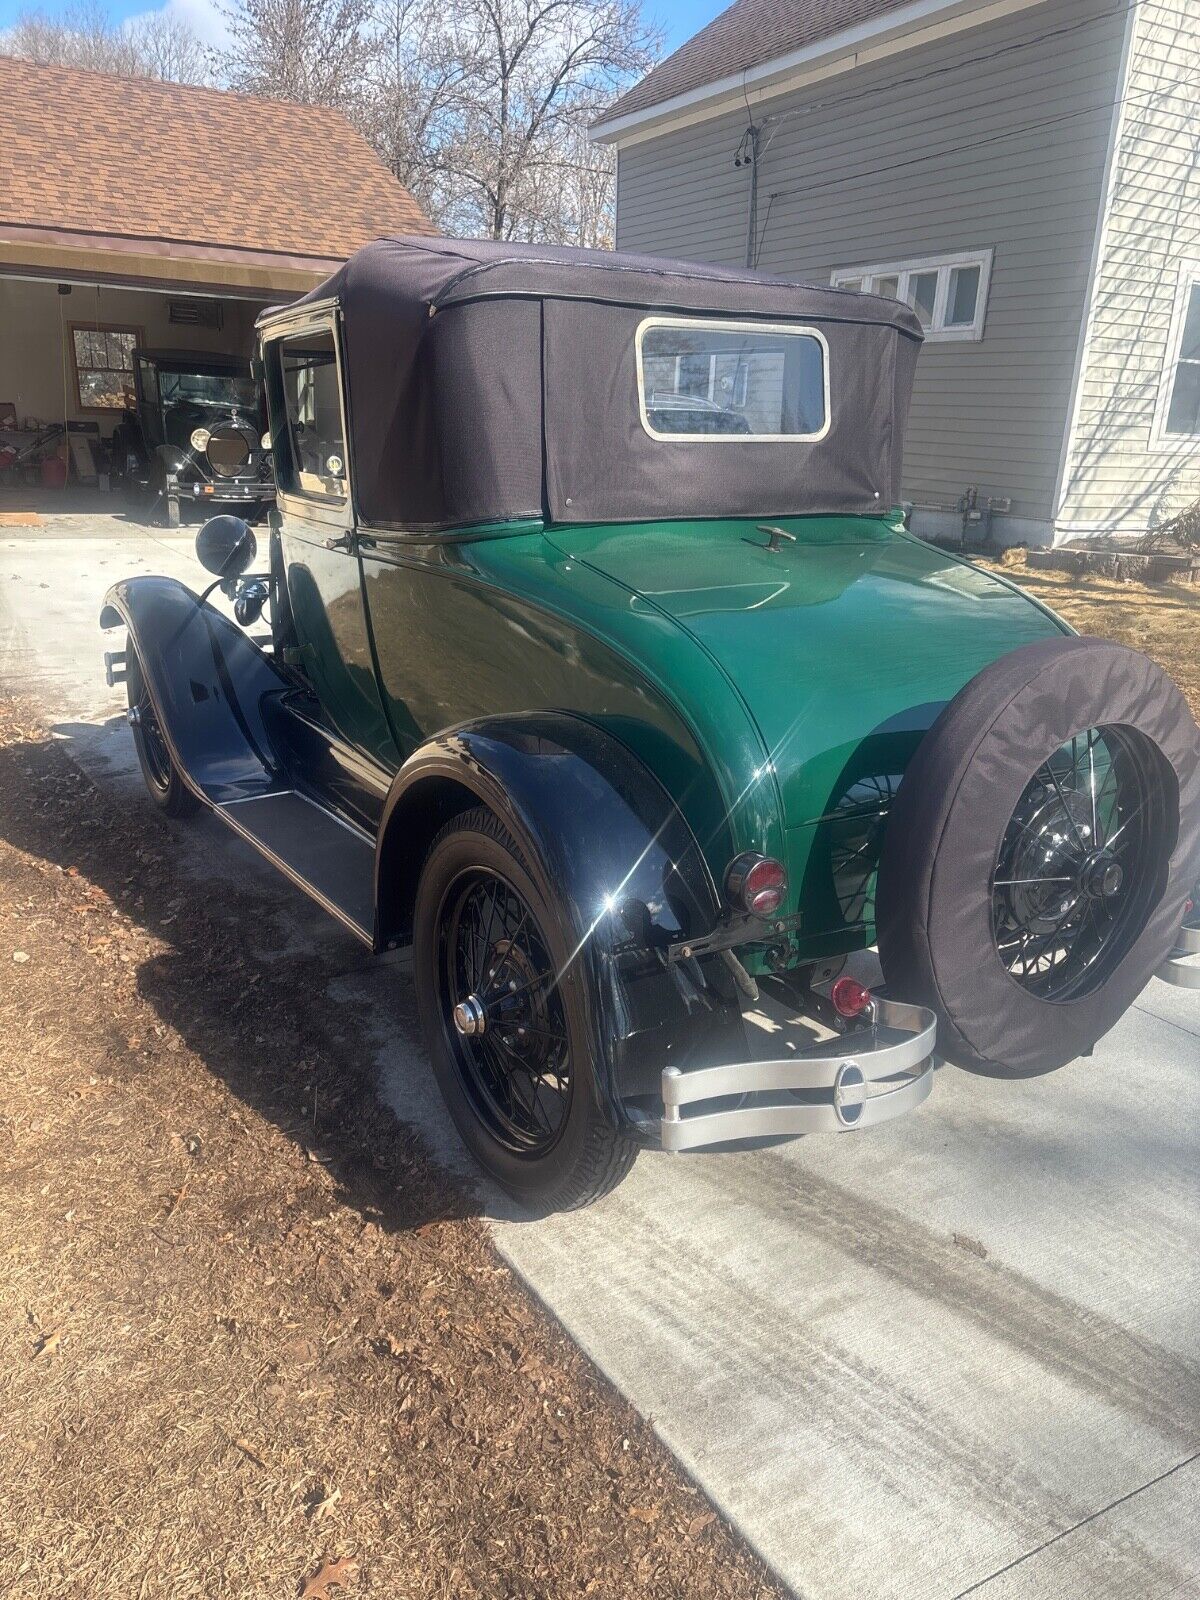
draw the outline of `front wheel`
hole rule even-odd
[[[525,1207],[544,1213],[585,1206],[615,1186],[631,1167],[637,1148],[620,1133],[601,1095],[589,1041],[583,972],[566,915],[550,894],[539,889],[513,841],[492,813],[481,808],[450,821],[433,842],[418,887],[414,920],[414,970],[419,1016],[439,1088],[464,1142],[487,1173]]]
[[[130,723],[136,751],[148,792],[154,802],[166,815],[180,818],[192,814],[200,803],[184,781],[169,752],[131,637],[126,638],[126,675]]]

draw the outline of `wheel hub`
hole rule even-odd
[[[464,1000],[456,1004],[453,1010],[453,1022],[459,1035],[465,1037],[478,1037],[484,1033],[487,1025],[486,1009],[477,995],[471,994]]]
[[[1110,900],[1120,892],[1124,882],[1124,872],[1122,866],[1103,849],[1092,854],[1082,865],[1079,875],[1080,890],[1093,900]]]

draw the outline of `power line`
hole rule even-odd
[[[1125,15],[1136,8],[1138,0],[1127,3],[1069,24],[934,68],[891,80],[868,89],[780,112],[766,114],[762,119],[763,124],[775,124],[816,111],[832,109],[864,99],[872,99],[883,93],[951,74],[1079,31],[1115,17]]]
[[[1062,124],[1076,118],[1115,108],[1129,100],[1158,98],[1158,91],[1135,92],[1113,101],[1098,103],[1037,121],[1022,124],[982,138],[946,146],[934,151],[883,166],[877,165],[833,178],[824,182],[796,188],[773,191],[772,198],[789,198],[798,194],[807,196],[863,178],[881,176],[967,151],[985,147],[1027,133]]]

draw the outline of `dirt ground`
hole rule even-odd
[[[0,1590],[14,1600],[183,1600],[388,1597],[698,1596],[746,1600],[780,1593],[642,1422],[528,1296],[496,1255],[472,1206],[375,1099],[370,1050],[332,1029],[321,998],[334,974],[306,959],[260,963],[231,932],[263,912],[250,890],[202,904],[174,864],[171,831],[146,805],[121,811],[92,785],[19,705],[0,702],[0,1540]]]
[[[1052,570],[1030,570],[1026,565],[1023,551],[1013,550],[1000,562],[979,562],[983,566],[1002,573],[1054,610],[1080,632],[1111,638],[1151,656],[1168,672],[1184,693],[1194,714],[1200,721],[1200,585],[1177,582],[1155,585],[1075,575]]]

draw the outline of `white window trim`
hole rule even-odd
[[[639,416],[644,431],[655,441],[694,444],[750,444],[766,442],[817,442],[827,435],[831,426],[830,362],[828,341],[818,329],[806,325],[765,323],[749,320],[721,320],[699,317],[652,316],[643,319],[637,328],[635,339],[636,376]],[[820,346],[822,362],[824,420],[820,431],[807,434],[739,434],[661,433],[651,426],[647,410],[643,362],[643,339],[647,330],[656,327],[673,327],[742,333],[774,333],[813,338]]]
[[[895,275],[899,280],[898,299],[907,304],[908,279],[913,275],[936,270],[939,274],[937,292],[931,326],[925,330],[926,342],[978,342],[983,338],[994,253],[994,248],[985,249],[868,265],[837,267],[831,274],[831,285],[838,286],[853,280],[864,280]],[[945,315],[952,268],[976,266],[981,270],[974,320],[968,327],[939,327]]]
[[[1200,434],[1167,434],[1166,427],[1174,384],[1181,357],[1182,341],[1187,311],[1193,288],[1200,285],[1200,257],[1186,257],[1180,260],[1169,332],[1165,350],[1149,447],[1156,454],[1177,453],[1182,449],[1195,448],[1200,439]]]

